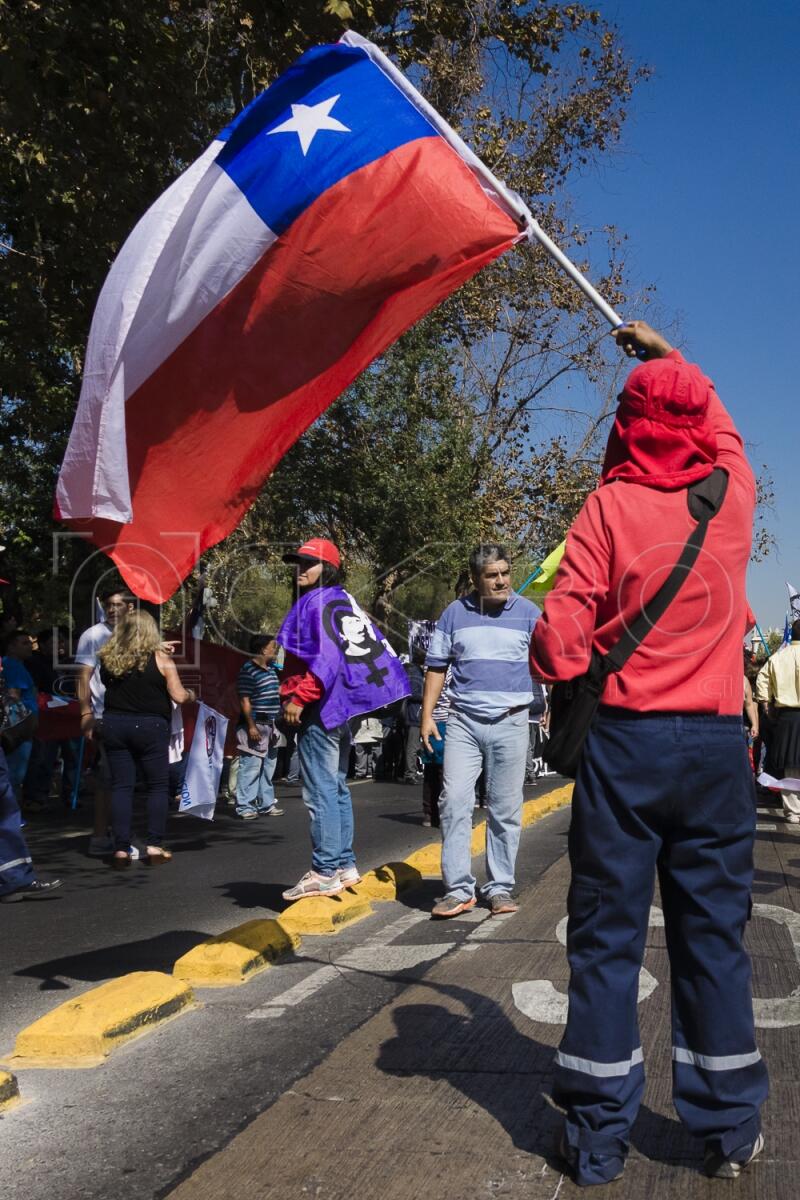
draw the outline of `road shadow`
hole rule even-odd
[[[64,956],[32,964],[16,971],[14,976],[40,980],[39,990],[70,990],[71,981],[100,982],[134,971],[160,971],[171,973],[176,959],[210,936],[207,932],[192,930],[173,930],[151,938],[104,947],[78,954]]]
[[[392,821],[405,824],[413,825],[422,828],[422,814],[420,809],[419,811],[400,813],[381,813],[378,818],[380,820]],[[436,836],[437,830],[431,829],[431,836]]]
[[[278,884],[259,881],[232,881],[222,884],[216,885],[216,889],[222,892],[226,899],[230,899],[236,907],[247,909],[266,909],[273,913],[278,913],[287,907],[288,902],[283,899],[282,893],[291,883]]]
[[[420,1076],[436,1081],[444,1079],[503,1126],[516,1149],[543,1158],[556,1172],[566,1169],[556,1150],[563,1117],[550,1098],[554,1048],[520,1032],[498,1004],[489,997],[458,985],[425,980],[423,985],[465,1009],[459,1014],[442,1004],[397,1004],[392,1011],[396,1034],[381,1044],[375,1066],[387,1075]],[[630,1139],[636,1151],[655,1161],[701,1167],[701,1148],[675,1119],[670,1119],[642,1105]]]

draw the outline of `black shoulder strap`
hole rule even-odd
[[[619,671],[662,617],[676,596],[697,559],[705,538],[709,522],[720,510],[724,501],[728,485],[728,473],[717,467],[710,475],[689,488],[687,499],[690,512],[698,523],[688,538],[678,561],[668,577],[656,593],[647,603],[619,640],[603,658],[604,675]]]

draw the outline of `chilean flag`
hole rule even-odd
[[[416,321],[488,262],[526,236],[527,208],[490,173],[375,45],[349,32],[339,44],[313,48],[242,112],[150,208],[127,239],[108,274],[93,317],[78,408],[57,487],[56,514],[112,556],[127,583],[139,597],[160,603],[172,595],[203,552],[233,530],[284,453],[366,366]]]

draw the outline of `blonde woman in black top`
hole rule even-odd
[[[168,807],[168,760],[172,701],[181,704],[196,700],[195,693],[182,686],[174,663],[164,646],[155,620],[146,612],[134,611],[123,618],[117,625],[112,636],[100,652],[101,679],[106,689],[103,722],[103,737],[112,779],[112,828],[114,847],[112,866],[119,870],[131,865],[130,845],[133,798],[138,765],[147,784],[147,825],[145,862],[154,865],[169,862],[172,855],[163,845]]]

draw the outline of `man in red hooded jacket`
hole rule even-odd
[[[705,1142],[707,1174],[733,1178],[761,1151],[760,1110],[767,1093],[767,1073],[755,1043],[749,960],[741,941],[749,912],[756,805],[741,727],[743,634],[752,621],[745,594],[745,572],[751,546],[756,485],[738,433],[708,379],[644,322],[632,322],[616,331],[617,344],[647,360],[632,371],[621,395],[597,491],[590,495],[567,536],[565,556],[530,645],[532,672],[547,681],[568,680],[587,671],[592,649],[607,653],[670,574],[693,527],[686,490],[718,466],[728,473],[727,494],[709,529],[697,562],[672,603],[620,672],[610,676],[583,751],[574,793],[569,848],[572,869],[567,947],[571,971],[568,1024],[557,1056],[554,1097],[567,1111],[561,1150],[582,1185],[602,1184],[621,1175],[645,1081],[637,1018],[638,981],[657,871],[671,968],[673,1027],[673,1100],[684,1125]]]

